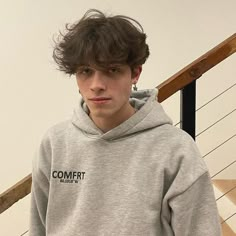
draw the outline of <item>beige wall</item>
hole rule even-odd
[[[0,154],[1,165],[0,174],[0,192],[2,192],[22,178],[31,172],[31,162],[36,148],[41,136],[48,127],[70,115],[77,101],[78,94],[74,78],[70,79],[57,71],[51,58],[52,50],[52,36],[57,33],[59,29],[63,29],[65,23],[79,19],[88,8],[96,8],[111,13],[128,15],[139,20],[148,35],[148,42],[150,46],[151,55],[145,66],[141,79],[138,85],[139,88],[152,88],[235,32],[236,14],[235,16],[236,0],[230,0],[223,1],[207,0],[191,1],[187,0],[149,0],[145,1],[129,0],[114,1],[110,0],[72,0],[68,1],[58,0],[10,0],[6,1],[0,0],[0,28],[1,32],[0,43],[0,67],[1,71],[0,86],[0,106],[1,110],[0,125],[0,141],[1,145]],[[235,63],[236,54],[205,75],[198,83],[198,107],[234,83],[236,72]],[[20,235],[28,229],[28,219],[29,197],[27,197],[6,212],[0,215],[0,235]],[[198,131],[203,130],[208,124],[223,116],[223,114],[236,106],[236,88],[228,95],[223,97],[212,105],[208,112],[202,110],[198,116]],[[236,134],[235,116],[217,126],[217,129],[202,136],[197,140],[203,154],[233,133]],[[178,94],[164,103],[165,108],[176,123],[179,119]],[[235,139],[228,144],[230,152],[223,153],[225,164],[235,157]],[[219,165],[213,162],[210,172],[218,171]],[[223,158],[220,150],[215,159],[217,163]],[[236,171],[230,171],[223,178],[233,177]],[[212,162],[213,158],[207,161]]]

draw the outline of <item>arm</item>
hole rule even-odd
[[[212,186],[208,171],[202,175],[187,189],[182,193],[172,198],[169,203],[171,210],[172,210],[171,223],[175,236],[213,236],[221,236],[221,230],[217,208]]]
[[[30,217],[29,236],[46,236],[46,216],[48,199],[49,187],[50,165],[47,158],[50,149],[49,141],[48,143],[44,139],[34,160],[33,159],[32,178],[31,203],[30,213]]]

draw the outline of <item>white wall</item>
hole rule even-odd
[[[129,0],[112,1],[108,0],[72,0],[68,1],[62,0],[10,0],[6,1],[0,0],[0,28],[1,32],[0,43],[0,106],[1,110],[0,125],[0,141],[1,145],[0,154],[1,165],[0,174],[0,192],[4,191],[31,172],[31,162],[41,136],[48,127],[70,115],[77,102],[78,94],[74,78],[69,78],[56,70],[56,67],[51,57],[52,53],[52,36],[57,34],[58,30],[64,28],[65,23],[72,22],[79,19],[88,8],[97,8],[109,13],[128,15],[140,21],[143,26],[148,37],[151,52],[151,56],[144,67],[142,77],[138,85],[139,88],[151,88],[156,86],[186,65],[231,35],[236,32],[235,24],[236,20],[235,10],[236,6],[236,0],[217,1],[213,0],[201,0],[197,1],[185,0],[149,0],[145,1]],[[198,83],[198,107],[234,83],[236,72],[234,55],[204,76]],[[28,229],[28,219],[29,197],[14,205],[11,209],[0,215],[0,236],[18,236]],[[211,116],[210,112],[202,114],[198,130],[204,129],[204,123],[210,119],[214,121],[217,117],[221,117],[222,104],[227,105],[229,101],[236,108],[235,89],[233,91],[234,100],[225,100],[216,106],[219,112]],[[176,123],[179,119],[178,94],[164,103],[165,108]],[[214,146],[213,139],[202,138],[198,140],[203,146],[210,143]],[[235,132],[235,123],[232,119],[229,123]],[[235,153],[235,145],[232,144],[231,151]],[[220,137],[222,133],[216,133],[214,137]],[[225,125],[219,132],[223,132]]]

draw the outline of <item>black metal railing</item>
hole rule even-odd
[[[194,140],[201,135],[210,129],[211,129],[217,124],[233,114],[236,110],[236,108],[229,112],[219,119],[197,134],[196,133],[196,112],[200,110],[208,105],[215,100],[231,90],[236,84],[235,83],[231,86],[203,105],[196,110],[196,80],[183,89],[181,92],[181,116],[180,121],[176,125],[180,124],[180,127],[187,132],[192,136]],[[202,156],[205,158],[223,146],[230,141],[236,138],[236,134],[234,134],[228,138]],[[212,179],[216,177],[221,173],[236,164],[236,157],[233,161],[227,165],[222,167],[222,168],[211,176]],[[236,185],[230,189],[215,200],[218,201],[229,194],[236,189]],[[234,212],[220,223],[224,224],[236,215],[236,212]]]
[[[191,135],[194,140],[195,140],[196,132],[196,88],[196,80],[195,80],[192,82],[183,89],[181,91],[181,99],[180,120],[180,127]]]

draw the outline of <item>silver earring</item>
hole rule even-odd
[[[133,90],[135,91],[139,90],[138,89],[136,85],[136,82],[133,86]]]

